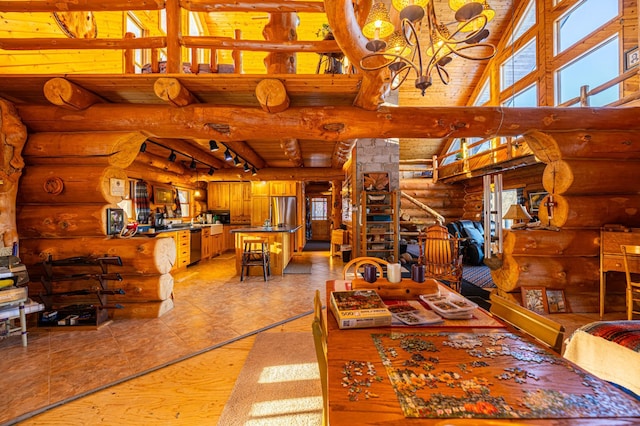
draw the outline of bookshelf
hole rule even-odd
[[[398,219],[397,196],[396,192],[374,191],[363,191],[362,196],[361,205],[363,210],[362,219],[361,245],[362,251],[361,256],[377,257],[392,262],[398,262],[398,236],[399,224]]]

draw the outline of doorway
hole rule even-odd
[[[310,240],[319,241],[330,241],[330,222],[328,214],[330,202],[330,196],[324,195],[314,195],[309,197],[310,217],[311,225]]]

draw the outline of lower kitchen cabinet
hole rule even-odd
[[[203,227],[202,231],[201,248],[201,259],[207,259],[211,258],[212,254],[212,244],[211,227]]]

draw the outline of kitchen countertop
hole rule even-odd
[[[169,232],[175,232],[185,230],[194,230],[201,229],[205,227],[211,227],[211,235],[220,234],[223,232],[223,224],[201,224],[195,223],[192,225],[188,223],[183,224],[176,225],[172,224],[171,228],[166,227],[162,229],[156,229],[152,232],[138,232],[135,236],[142,236],[153,237],[159,234]]]
[[[271,227],[255,227],[239,228],[231,230],[230,232],[235,233],[293,233],[302,227],[300,224],[295,226],[285,226],[279,227],[275,226]]]

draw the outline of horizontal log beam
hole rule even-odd
[[[254,12],[283,13],[294,12],[301,13],[325,13],[324,2],[304,1],[278,1],[256,0],[245,0],[236,2],[224,1],[192,0],[182,0],[179,5],[185,9],[195,12],[226,12],[231,11]]]
[[[62,49],[85,50],[103,50],[110,49],[115,50],[138,49],[158,49],[165,48],[167,44],[165,37],[142,37],[144,38],[124,39],[95,39],[63,38],[32,38],[28,39],[6,38],[0,38],[0,48],[6,50],[55,50]]]
[[[180,39],[181,45],[190,48],[203,48],[221,50],[260,51],[271,52],[287,52],[291,53],[302,52],[325,53],[337,53],[341,51],[337,44],[334,40],[308,41],[277,41],[255,40],[240,40],[223,37],[205,36],[182,36]]]
[[[200,180],[215,181],[240,180],[245,181],[260,181],[283,180],[314,181],[322,181],[331,180],[340,181],[344,180],[344,172],[340,170],[328,168],[267,168],[258,170],[257,176],[252,176],[251,173],[246,173],[240,168],[230,168],[226,169],[216,170],[213,176],[200,176]]]
[[[525,133],[536,129],[551,133],[589,129],[612,130],[640,130],[640,108],[552,108],[446,107],[380,107],[376,112],[355,107],[293,107],[276,114],[267,113],[258,107],[219,106],[198,104],[180,108],[161,105],[134,105],[96,104],[85,110],[72,112],[53,106],[16,104],[16,108],[24,124],[34,132],[125,131],[141,131],[154,137],[213,139],[225,142],[248,140],[264,137],[265,123],[269,123],[269,136],[274,139],[292,138],[334,141],[362,138],[442,138],[512,136]]]
[[[166,1],[162,0],[103,0],[99,1],[91,0],[69,0],[65,1],[57,0],[32,0],[24,1],[11,0],[7,1],[0,1],[0,11],[5,12],[56,12],[79,11],[117,11],[140,10],[155,10],[164,9]]]

